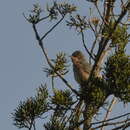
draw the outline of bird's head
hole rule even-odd
[[[84,56],[81,51],[77,50],[78,51],[73,52],[71,56],[71,59],[74,64],[82,60],[84,60]]]

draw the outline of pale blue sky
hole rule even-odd
[[[40,49],[37,44],[30,24],[26,22],[22,15],[23,12],[27,12],[37,0],[12,0],[14,1],[6,0],[1,0],[0,9],[0,66],[0,89],[1,87],[0,96],[0,130],[17,130],[17,128],[12,125],[11,113],[12,113],[19,103],[19,101],[24,100],[28,97],[35,95],[35,90],[41,83],[45,83],[49,81],[46,77],[42,70],[43,66],[47,65]],[[74,30],[69,31],[68,27],[65,30],[65,23],[57,28],[53,33],[49,35],[45,41],[45,45],[49,53],[50,57],[53,57],[57,52],[61,51],[65,51],[69,55],[75,50],[82,48],[79,50],[84,50],[82,47],[81,42],[78,35],[74,33]],[[115,109],[113,113],[117,112],[121,113],[122,112],[128,112],[129,107],[124,110],[123,105],[119,104],[121,105],[116,105]],[[69,79],[70,83],[79,86],[75,82],[72,76],[72,69],[68,74],[69,76],[68,81]],[[41,32],[45,32],[48,26],[41,26]],[[41,0],[40,2],[44,7],[47,0]],[[83,14],[85,15],[86,11],[83,3],[79,6],[83,6]],[[91,41],[91,37],[87,35],[87,41]],[[127,50],[129,52],[130,47],[128,47]],[[51,1],[53,0],[49,0],[47,1]],[[78,4],[78,2],[75,3]],[[71,0],[74,1],[76,0]]]

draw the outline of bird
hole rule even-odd
[[[76,51],[72,53],[71,58],[73,65],[73,69],[74,77],[78,84],[82,85],[81,86],[88,80],[90,72],[91,72],[92,67],[88,62],[83,54],[80,50],[76,50]]]

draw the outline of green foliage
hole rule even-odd
[[[64,75],[68,72],[67,67],[69,66],[68,63],[66,56],[66,54],[61,52],[62,53],[58,53],[56,56],[56,59],[52,59],[52,61],[54,64],[54,68],[53,69],[51,68],[45,68],[44,71],[45,72],[47,73],[47,76],[57,77],[57,74],[54,72],[58,72],[60,75]]]
[[[125,48],[129,41],[129,35],[127,31],[128,29],[126,25],[117,25],[117,27],[113,34],[112,35],[110,39],[111,39],[111,47],[114,47],[115,49],[115,54],[109,57],[106,64],[105,71],[106,81],[108,82],[109,86],[109,90],[110,94],[114,94],[117,97],[122,101],[125,102],[129,102],[130,100],[130,82],[128,80],[130,77],[130,57],[125,54]],[[105,37],[108,37],[109,33],[110,33],[114,26],[114,22],[110,22],[110,26],[108,27],[106,27],[104,34]]]
[[[67,130],[69,129],[65,128],[66,122],[62,121],[61,123],[61,119],[60,121],[57,117],[51,117],[50,121],[48,123],[44,124],[44,126],[45,130]]]
[[[46,86],[41,85],[37,91],[37,95],[34,97],[28,98],[26,101],[20,102],[19,106],[14,110],[14,113],[12,113],[14,122],[14,125],[18,127],[19,128],[24,128],[22,127],[29,128],[30,128],[36,118],[40,118],[47,110],[48,105],[47,100],[48,96],[48,92],[46,88]]]
[[[47,11],[49,12],[50,20],[57,19],[57,18],[59,14],[63,16],[63,18],[66,14],[70,14],[75,11],[76,11],[76,6],[72,5],[69,4],[64,2],[65,3],[57,3],[55,0],[52,7],[49,7],[47,4]]]
[[[33,7],[32,11],[31,9],[31,14],[29,16],[28,20],[29,22],[34,24],[38,23],[40,19],[40,15],[42,12],[42,10],[39,4],[34,4]]]
[[[88,104],[92,104],[96,107],[97,107],[101,106],[106,98],[107,98],[108,94],[107,87],[107,83],[102,79],[95,77],[93,77],[91,83],[87,85],[90,86],[85,88],[81,91],[83,91],[82,96],[83,94],[85,99],[86,97],[85,102]]]
[[[50,18],[50,20],[58,19],[58,16],[61,15],[63,17],[68,14],[72,14],[71,13],[76,11],[76,6],[72,5],[69,4],[64,2],[65,3],[60,3],[62,4],[55,2],[57,1],[54,1],[52,6],[50,8],[47,4],[47,8],[46,6],[47,10],[46,13],[48,13],[48,15],[44,17],[41,16],[41,14],[43,11],[40,6],[39,4],[35,4],[33,5],[33,9],[31,11],[31,13],[30,13],[28,18],[25,17],[25,14],[24,16],[27,21],[33,24],[37,24],[39,22],[48,18]]]
[[[116,29],[110,38],[111,42],[111,47],[115,47],[124,49],[127,43],[128,43],[129,37],[128,32],[127,34],[128,27],[125,25],[120,25],[118,24]],[[112,30],[113,30],[115,22],[110,22],[108,27],[107,25],[105,29],[104,30],[104,34],[103,32],[104,37],[108,37]]]
[[[65,91],[59,90],[55,90],[54,92],[54,96],[51,97],[51,102],[55,107],[55,113],[56,115],[61,116],[65,110],[71,109],[70,108],[72,104],[73,106],[74,101],[73,103],[73,99],[70,91],[68,90],[63,90]]]
[[[68,90],[63,90],[65,91],[59,90],[55,90],[54,95],[52,98],[52,104],[58,105],[62,105],[66,107],[69,107],[67,106],[72,105],[73,101],[72,100],[71,92]]]
[[[72,96],[70,91],[68,90],[63,90],[65,91],[59,90],[55,90],[54,92],[54,96],[51,97],[51,100],[52,110],[54,110],[53,116],[51,118],[49,122],[44,125],[45,129],[48,130],[68,130],[68,128],[66,128],[66,124],[69,122],[67,122],[67,118],[68,118],[66,114],[68,110],[70,110],[72,105],[74,104]]]
[[[127,26],[121,25],[123,26],[119,25],[118,25],[115,32],[113,33],[112,38],[112,46],[116,46],[116,44],[117,44],[124,49],[124,48],[128,42],[128,37],[129,39],[127,31],[127,28],[128,30]]]
[[[81,95],[84,97],[82,97],[84,101],[87,105],[87,111],[84,113],[86,118],[88,118],[87,120],[89,121],[90,118],[91,121],[91,119],[95,113],[97,113],[98,110],[101,106],[102,108],[104,104],[105,106],[105,101],[109,95],[108,89],[108,85],[106,81],[104,79],[96,77],[92,77],[91,82],[90,81],[88,85],[86,82],[87,86],[85,86],[82,88],[81,89]]]
[[[88,28],[88,24],[85,16],[82,17],[79,15],[74,16],[76,17],[70,16],[70,21],[67,21],[67,26],[71,27],[70,28],[74,27],[78,32],[80,32]]]
[[[50,20],[52,20],[57,19],[58,15],[58,10],[56,9],[57,5],[56,1],[55,3],[54,1],[53,6],[49,7],[47,4],[47,10],[49,14],[50,18]]]
[[[119,51],[120,52],[116,52],[113,56],[109,57],[109,59],[107,61],[105,71],[106,69],[105,77],[106,75],[106,79],[109,84],[109,89],[110,93],[115,95],[117,97],[121,99],[121,101],[126,102],[130,102],[130,80],[129,82],[130,76],[130,57],[126,55],[126,54]]]

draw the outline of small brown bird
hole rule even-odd
[[[71,58],[73,65],[73,69],[75,80],[82,86],[83,83],[84,85],[85,81],[87,81],[92,68],[91,66],[87,61],[81,51],[78,50],[73,53],[72,54]]]

